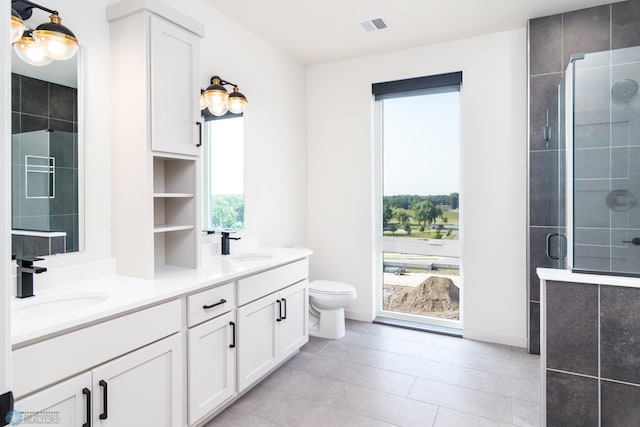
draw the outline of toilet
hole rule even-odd
[[[313,336],[330,339],[342,338],[345,334],[345,327],[344,308],[349,305],[355,300],[357,296],[355,288],[348,284],[340,282],[323,280],[314,280],[309,285],[309,304],[310,322],[309,334]]]

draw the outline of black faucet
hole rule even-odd
[[[33,274],[37,274],[48,271],[43,267],[34,266],[33,262],[44,260],[41,258],[34,258],[30,259],[26,258],[18,258],[17,261],[17,298],[25,298],[34,296],[33,278]]]
[[[222,255],[229,255],[230,253],[230,240],[239,240],[242,238],[238,237],[230,237],[231,232],[224,231],[220,233],[222,234],[221,242],[222,246],[221,251]]]

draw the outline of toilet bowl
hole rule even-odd
[[[309,299],[310,325],[309,334],[313,336],[324,338],[333,339],[342,338],[345,334],[345,327],[344,308],[350,304],[355,300],[357,295],[354,287],[348,284],[340,282],[323,280],[314,280],[309,285]]]

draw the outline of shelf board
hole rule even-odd
[[[191,198],[195,197],[193,193],[154,193],[153,196],[155,198]]]
[[[155,224],[154,227],[154,233],[162,233],[174,231],[189,230],[193,229],[196,227],[194,225],[172,224]]]

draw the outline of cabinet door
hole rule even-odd
[[[237,351],[238,371],[238,392],[242,391],[272,369],[279,361],[278,348],[279,320],[279,312],[276,301],[278,294],[274,293],[239,308],[237,312],[238,320],[238,347]]]
[[[280,323],[280,357],[285,358],[297,350],[308,341],[308,281],[305,280],[296,284],[284,289],[280,292],[283,314],[283,319]]]
[[[150,39],[151,59],[150,69],[151,87],[150,97],[151,101],[151,145],[153,150],[188,155],[198,155],[199,150],[197,146],[200,136],[200,129],[196,123],[200,121],[198,76],[199,66],[199,39],[196,35],[177,26],[157,16],[152,16],[150,26],[151,35]]]
[[[84,427],[91,415],[90,409],[91,401],[91,373],[87,372],[55,385],[15,402],[15,411],[12,423],[18,422],[21,418],[20,426],[39,426],[49,424],[64,427]]]
[[[235,394],[235,311],[226,314],[206,322],[188,331],[188,379],[189,425],[194,424]]]
[[[182,358],[180,333],[169,337],[105,364],[93,370],[93,414],[94,426],[129,426],[180,427],[182,418],[182,380],[181,376]]]

